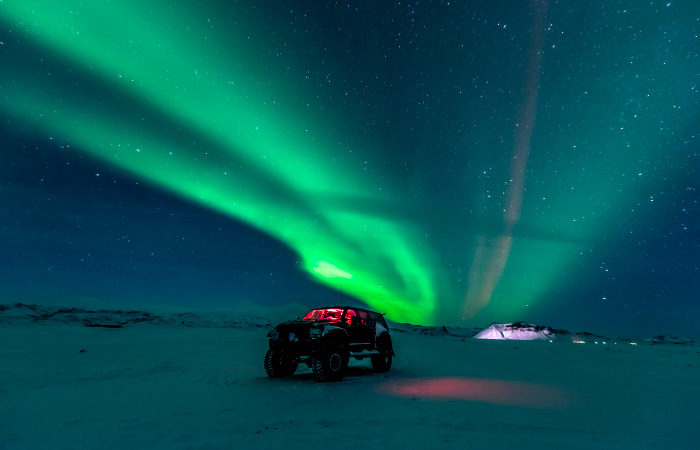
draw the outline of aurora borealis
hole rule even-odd
[[[700,81],[700,7],[693,2],[504,2],[276,3],[205,1],[58,1],[1,0],[0,90],[3,125],[2,185],[4,297],[28,296],[225,305],[239,302],[323,304],[336,303],[338,290],[401,322],[474,326],[492,321],[531,320],[594,329],[622,321],[629,330],[653,328],[693,330],[700,324],[700,229],[697,188]]]

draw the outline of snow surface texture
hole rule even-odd
[[[472,340],[476,330],[391,324],[396,354],[391,372],[375,375],[368,360],[352,361],[345,382],[316,384],[310,370],[302,364],[294,378],[268,380],[262,366],[269,328],[281,320],[296,317],[295,309],[215,312],[113,311],[16,305],[0,307],[0,449],[259,449],[359,448],[454,449],[535,448],[589,449],[700,449],[700,434],[696,410],[700,400],[700,346],[676,337],[638,340],[639,346],[621,341],[582,345],[565,342]],[[686,345],[668,344],[676,340]]]

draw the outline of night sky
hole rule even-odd
[[[700,4],[696,1],[490,1],[292,2],[159,0],[141,1],[0,0],[0,299],[4,302],[125,305],[154,304],[222,308],[243,304],[324,306],[354,299],[401,322],[466,326],[521,320],[564,328],[614,334],[700,334]]]

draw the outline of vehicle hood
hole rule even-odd
[[[276,331],[285,336],[290,333],[294,333],[298,336],[309,336],[309,330],[315,326],[313,322],[298,320],[292,320],[281,323],[275,327]]]
[[[276,326],[274,330],[270,332],[270,336],[277,332],[277,338],[283,340],[300,340],[304,341],[310,337],[310,330],[313,328],[321,329],[323,334],[332,329],[338,328],[336,324],[330,323],[327,321],[292,320],[291,320],[282,323]],[[293,334],[292,339],[290,339],[290,334]]]

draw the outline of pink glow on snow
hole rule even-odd
[[[378,392],[396,396],[433,400],[456,400],[473,401],[503,405],[508,405],[535,408],[563,408],[571,403],[571,394],[562,389],[545,385],[525,382],[461,377],[447,377],[420,379],[416,378],[398,379],[386,382],[377,387]]]

